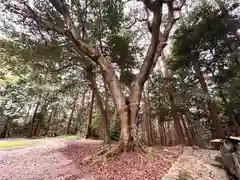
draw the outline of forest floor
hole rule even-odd
[[[183,167],[182,164],[188,164],[191,168],[197,162],[188,159],[199,155],[193,149],[179,146],[160,148],[158,152],[154,155],[143,155],[135,152],[127,153],[128,154],[123,153],[116,157],[106,162],[102,161],[93,161],[86,163],[84,158],[97,152],[103,147],[101,141],[80,139],[82,140],[51,139],[51,138],[39,142],[30,147],[19,150],[5,151],[0,151],[0,168],[1,180],[47,180],[51,179],[58,180],[127,180],[158,180],[162,178],[165,180],[170,180],[179,179],[179,173],[183,172],[184,168],[179,170],[179,166]],[[187,166],[188,173],[192,173]],[[180,159],[183,157],[185,161]],[[202,179],[209,179],[202,177]],[[200,165],[198,168],[202,168]]]

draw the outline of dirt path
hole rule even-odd
[[[172,147],[167,151],[163,151],[159,157],[155,157],[150,159],[136,153],[124,153],[106,163],[94,161],[86,164],[82,161],[85,157],[97,152],[103,146],[97,141],[81,140],[69,142],[70,141],[52,140],[46,141],[35,146],[21,150],[7,152],[0,161],[0,168],[1,180],[76,180],[130,180],[142,180],[146,179],[148,180],[161,179],[164,174],[168,171],[172,164],[182,152],[182,147]]]
[[[39,142],[34,146],[18,150],[6,151],[0,151],[0,168],[1,180],[47,180],[51,179],[58,180],[72,180],[72,177],[76,177],[78,175],[78,171],[75,167],[71,160],[69,159],[57,150],[62,148],[70,142],[63,140],[55,138],[53,139],[46,139]],[[78,141],[84,143],[89,143],[89,141],[85,140]],[[69,143],[75,143],[74,142]]]

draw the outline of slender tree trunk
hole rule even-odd
[[[180,120],[178,116],[177,109],[175,103],[174,103],[172,98],[172,94],[169,94],[169,97],[171,105],[171,109],[174,122],[174,125],[177,137],[177,143],[182,144],[186,144],[183,131]]]
[[[166,79],[167,77],[168,82],[166,83],[167,91],[169,99],[171,106],[171,110],[174,122],[175,129],[177,136],[177,143],[182,144],[186,144],[184,135],[180,120],[178,116],[178,109],[175,102],[175,98],[174,96],[175,92],[175,88],[174,88],[172,83],[170,79],[172,79],[172,75],[171,72],[168,71],[166,64],[166,60],[163,50],[162,53],[162,61],[164,68],[164,72]]]
[[[40,123],[41,120],[38,118],[35,126],[32,134],[33,137],[39,137]]]
[[[190,145],[196,145],[197,144],[196,141],[196,137],[195,139],[196,135],[195,130],[193,125],[190,119],[189,118],[189,117],[186,113],[181,115],[184,115],[182,116],[184,121],[185,121],[187,126],[189,135],[191,138]]]
[[[89,107],[91,103],[91,100],[90,103],[87,101],[87,105],[85,105],[85,98],[88,91],[88,89],[87,89],[84,94],[81,102],[81,107],[79,108],[78,117],[79,124],[81,127],[84,123],[85,119],[86,118],[88,117],[88,113],[87,110]],[[86,117],[83,116],[86,115]]]
[[[147,96],[145,95],[145,91],[144,93],[144,98],[145,114],[145,118],[144,123],[145,121],[145,126],[147,137],[148,145],[150,146],[154,145],[153,135],[152,128],[152,123],[150,119],[149,110],[149,106]]]
[[[92,122],[92,114],[93,110],[94,98],[94,93],[92,89],[91,101],[88,110],[89,108],[88,115],[88,122],[87,127],[86,138],[85,136],[86,139],[91,137],[92,135],[92,130],[91,126]]]
[[[30,105],[28,109],[26,117],[24,119],[24,124],[26,125],[28,120],[29,120],[30,115],[30,111],[32,107],[32,105]]]
[[[188,143],[186,144],[190,145],[194,145],[193,142],[193,138],[190,133],[189,128],[188,128],[186,120],[184,119],[182,114],[180,113],[179,112],[179,117],[181,120],[184,130],[185,134],[186,134],[187,140]]]
[[[39,114],[38,115],[36,124],[33,130],[32,135],[38,137],[40,136],[40,131],[41,127],[44,122],[45,116],[46,116],[47,108],[49,102],[48,102],[47,98],[49,94],[50,93],[47,93],[46,98],[44,104],[41,108],[41,110]]]
[[[7,127],[8,123],[8,119],[6,119],[2,130],[0,134],[0,138],[5,138],[6,136]],[[7,103],[7,101],[5,101],[1,104],[0,109],[0,114],[3,118],[5,116],[3,116],[5,108],[5,107]]]
[[[202,72],[200,68],[200,64],[198,60],[197,59],[194,65],[194,68],[196,73],[196,77],[198,78],[202,91],[204,92],[208,99],[207,102],[209,113],[209,119],[211,120],[212,126],[212,134],[213,138],[222,138],[223,136],[223,134],[220,123],[218,118],[217,111],[216,103],[214,101],[210,96],[206,82]]]
[[[75,134],[77,134],[79,130],[79,126],[82,126],[83,122],[83,116],[85,109],[84,107],[85,103],[85,96],[87,92],[87,89],[83,92],[82,97],[81,103],[78,109],[76,122],[75,125],[75,131],[74,129]]]
[[[167,145],[166,142],[166,133],[165,126],[165,122],[162,123],[163,139],[163,145],[166,146]]]
[[[167,125],[168,133],[168,139],[169,137],[168,145],[173,145],[173,137],[171,131],[171,121],[168,121],[167,123],[168,127]]]
[[[160,145],[162,145],[163,147],[164,143],[163,137],[164,139],[163,134],[162,123],[160,123],[158,124],[159,128],[160,141]]]
[[[8,130],[8,128],[9,120],[7,119],[4,124],[4,126],[0,134],[0,138],[6,138]]]
[[[12,120],[14,119],[12,119],[9,121],[6,131],[7,129],[6,133],[6,137],[9,138],[10,137],[10,133],[12,124]]]
[[[73,116],[75,111],[78,98],[78,93],[74,99],[72,110],[69,118],[66,130],[66,131],[67,136],[70,132],[70,130],[72,123]]]
[[[103,102],[99,91],[97,85],[95,77],[93,73],[93,71],[92,67],[88,67],[90,68],[86,71],[88,72],[88,77],[91,83],[91,86],[96,98],[96,102],[98,107],[100,111],[101,118],[103,121],[103,126],[104,134],[104,138],[103,136],[104,143],[110,143],[110,139],[109,124],[106,110],[104,108]]]
[[[191,134],[193,145],[198,144],[196,143],[196,139],[195,136],[196,138],[196,133],[193,123],[191,121],[189,114],[185,109],[182,113],[183,117],[183,118],[187,123],[189,131],[190,135]]]
[[[37,116],[37,112],[40,105],[40,102],[37,102],[33,115],[31,122],[31,125],[29,129],[29,133],[28,136],[31,137],[33,136],[34,127],[35,125],[35,121]]]
[[[53,108],[49,116],[47,123],[47,127],[45,132],[45,136],[48,136],[49,130],[51,126],[52,119],[53,113],[54,115],[57,109],[57,106],[54,110]]]

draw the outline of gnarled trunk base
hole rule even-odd
[[[105,162],[110,158],[111,158],[118,155],[123,152],[135,151],[138,152],[142,153],[146,153],[148,152],[146,148],[140,142],[136,143],[132,142],[134,141],[129,141],[128,144],[128,146],[124,145],[124,141],[122,140],[121,140],[116,144],[108,145],[103,148],[94,155],[90,156],[87,157],[83,159],[83,162],[86,163],[91,161],[94,160],[98,161],[101,160]]]

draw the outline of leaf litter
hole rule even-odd
[[[160,180],[170,168],[177,158],[181,155],[184,150],[184,148],[180,146],[167,147],[163,150],[162,148],[156,155],[152,156],[135,152],[122,153],[115,157],[113,157],[107,161],[95,161],[85,162],[84,158],[88,156],[93,155],[99,151],[104,145],[95,142],[91,143],[79,140],[81,141],[74,141],[65,145],[61,144],[58,146],[49,146],[19,152],[13,151],[6,154],[0,160],[0,179],[3,180],[74,180],[147,180]]]

